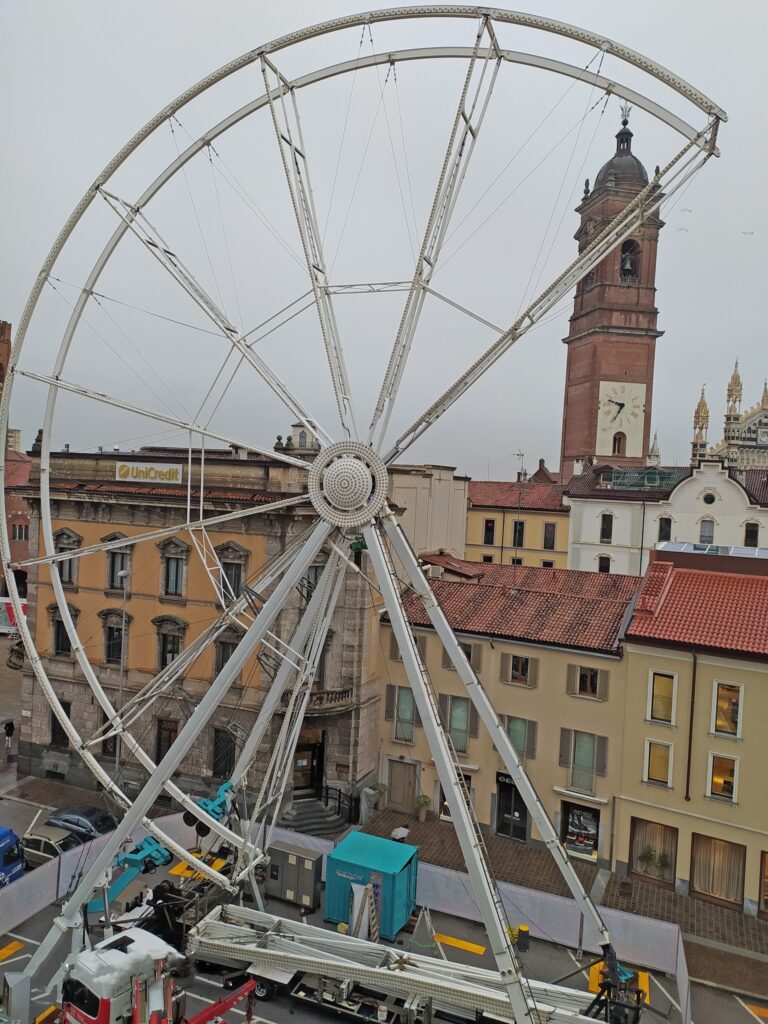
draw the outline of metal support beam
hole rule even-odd
[[[404,614],[395,573],[388,554],[375,527],[364,527],[364,536],[423,727],[424,731],[450,811],[473,890],[497,965],[516,1021],[523,1024],[529,1020],[534,1005],[530,997],[530,989],[523,975],[510,939],[508,922],[500,895],[486,858],[483,838],[471,807],[463,776],[449,737],[442,726],[435,694],[419,655],[415,641]]]

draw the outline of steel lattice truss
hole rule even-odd
[[[387,505],[388,468],[591,270],[676,194],[716,151],[717,131],[725,114],[716,104],[676,75],[626,47],[582,29],[537,16],[470,6],[432,6],[382,10],[338,19],[293,33],[249,52],[205,78],[160,111],[119,152],[88,189],[60,233],[40,271],[18,327],[0,410],[0,453],[4,453],[15,378],[24,377],[47,387],[40,458],[41,554],[21,565],[12,562],[6,524],[1,535],[2,555],[17,621],[34,675],[73,746],[100,784],[127,809],[121,825],[86,873],[27,970],[34,973],[103,878],[125,837],[142,822],[159,841],[182,859],[187,853],[146,818],[152,803],[164,790],[238,852],[237,869],[229,879],[202,862],[199,871],[234,894],[251,880],[268,838],[267,821],[276,819],[312,683],[346,571],[360,571],[350,559],[350,542],[363,535],[378,588],[393,628],[500,973],[501,983],[517,1020],[529,1019],[535,1001],[510,941],[506,917],[452,744],[440,721],[436,697],[403,610],[401,574],[417,596],[571,890],[610,950],[609,934],[569,862],[492,705],[458,643],[401,528]],[[432,283],[469,165],[482,146],[483,128],[499,76],[506,65],[523,65],[570,78],[640,108],[682,137],[681,148],[506,329],[498,329],[493,343],[393,441],[389,428],[427,296],[438,295]],[[459,62],[465,69],[414,265],[403,269],[403,281],[339,286],[331,281],[310,175],[311,159],[301,121],[302,91],[334,77],[432,59]],[[205,154],[227,131],[259,112],[271,121],[309,288],[299,300],[314,305],[339,422],[323,424],[230,319],[152,222],[148,204],[199,154]],[[208,518],[188,504],[186,521],[180,525],[56,554],[51,508],[51,439],[58,398],[64,393],[178,430],[200,442],[215,440],[273,458],[308,474],[308,493]],[[93,389],[68,378],[67,361],[74,337],[107,266],[125,237],[131,237],[205,316],[246,372],[272,392],[319,446],[313,462],[209,428],[201,418],[180,418]],[[69,609],[59,570],[62,561],[159,541],[178,534],[189,536],[225,611],[182,654],[120,708],[114,707],[88,657]],[[236,791],[243,783],[276,710],[287,707],[253,814],[245,829],[208,815],[172,781],[175,773],[248,660],[258,653],[273,660],[276,671],[252,731],[244,737],[232,780]],[[108,724],[92,736],[81,736],[66,716],[24,619],[12,569],[27,566],[47,567],[74,657]],[[92,204],[106,204],[114,218],[114,230],[80,289],[49,373],[25,365],[24,340],[46,282],[50,280],[62,250]],[[340,291],[404,291],[402,314],[372,414],[356,407],[333,300]],[[201,133],[133,199],[120,194],[112,180],[125,161],[186,106],[234,74],[257,71],[263,92]],[[468,44],[375,52],[289,78],[282,69],[297,44],[343,30],[415,19],[448,19],[468,22]],[[240,594],[228,593],[226,578],[206,531],[234,520],[295,509],[313,517],[310,526]],[[243,638],[197,706],[158,765],[130,732],[158,699],[179,686],[192,663],[234,623]],[[694,125],[632,88],[587,69],[544,56],[504,49],[496,31],[504,24],[533,29],[595,48],[653,79],[692,107],[703,123]],[[96,745],[117,736],[150,778],[132,802],[93,754]],[[320,553],[327,555],[326,570],[291,635],[278,636],[273,628],[290,595]],[[254,606],[253,593],[270,595]]]

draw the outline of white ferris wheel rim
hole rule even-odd
[[[502,60],[576,78],[635,104],[676,131],[693,147],[709,144],[712,155],[718,122],[727,119],[724,111],[686,81],[646,57],[605,37],[551,19],[498,9],[459,5],[392,8],[335,19],[280,37],[229,62],[181,94],[144,125],[111,160],[82,197],[58,235],[35,281],[17,330],[0,408],[0,492],[5,496],[5,450],[14,375],[22,352],[26,333],[44,285],[61,252],[85,212],[120,167],[156,129],[192,101],[234,73],[309,39],[363,25],[419,18],[482,19],[536,29],[599,48],[661,82],[703,112],[708,122],[699,129],[638,92],[592,72],[548,58],[501,49]],[[41,514],[46,550],[54,551],[50,501],[50,438],[60,379],[70,345],[90,294],[129,224],[123,220],[95,262],[67,325],[49,380],[41,453]],[[60,721],[83,757],[83,739],[66,717],[38,654],[23,614],[13,572],[7,521],[0,531],[0,545],[10,595],[22,639],[36,677]],[[196,154],[240,121],[271,104],[268,91],[213,125],[166,167],[147,188],[134,205],[142,209]],[[472,47],[433,47],[416,50],[400,50],[336,64],[293,80],[297,90],[360,68],[399,61],[437,59],[466,59],[472,55]],[[322,518],[337,526],[361,526],[367,517],[358,515],[368,495],[363,495],[354,508],[342,508],[343,514],[337,522],[321,511]],[[79,641],[57,573],[51,573],[54,591],[67,627]],[[92,690],[110,705],[94,673],[85,673]],[[104,785],[91,757],[86,763]],[[232,833],[220,826],[216,831],[231,840]],[[168,780],[167,785],[180,800],[178,788]],[[338,487],[347,487],[346,475]]]

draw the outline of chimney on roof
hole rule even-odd
[[[527,470],[524,469],[517,472],[517,483],[527,482],[528,478]]]
[[[63,451],[68,454],[70,450],[70,445],[69,443],[65,443],[63,447]]]
[[[584,468],[584,463],[582,459],[574,459],[573,468],[573,475],[576,476],[582,475]]]
[[[120,450],[119,446],[113,446],[113,452],[115,453],[119,453],[120,451]]]
[[[97,451],[98,449],[98,453],[103,453],[103,446],[99,445]]]

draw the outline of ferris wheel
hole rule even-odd
[[[525,335],[543,323],[586,275],[677,196],[717,150],[723,110],[680,77],[637,52],[595,33],[542,17],[486,7],[440,5],[389,9],[344,17],[297,31],[249,51],[212,73],[160,110],[111,160],[78,202],[41,268],[18,326],[0,409],[0,452],[21,402],[38,401],[43,425],[40,448],[40,551],[22,565],[12,560],[6,524],[0,535],[6,578],[30,666],[60,725],[96,780],[126,808],[125,817],[66,905],[59,921],[71,925],[125,838],[140,824],[182,859],[188,853],[146,816],[163,790],[239,855],[230,878],[201,862],[198,870],[233,894],[252,878],[265,844],[254,817],[244,832],[206,811],[174,782],[174,775],[249,659],[268,644],[279,665],[232,773],[233,788],[242,784],[285,694],[289,707],[256,806],[278,807],[311,686],[346,573],[362,571],[351,555],[352,544],[364,541],[374,584],[388,613],[499,967],[520,1020],[528,1011],[501,903],[451,745],[404,609],[404,585],[422,605],[496,747],[528,801],[542,834],[557,842],[498,717],[449,626],[387,498],[390,469]],[[501,124],[498,103],[513,74],[555,82],[584,109],[577,131],[614,96],[644,114],[669,144],[669,155],[644,187],[582,246],[577,258],[542,282],[545,260],[532,270],[518,310],[502,326],[441,286],[441,271],[480,230],[511,230],[491,201],[493,165],[477,178]],[[151,428],[199,452],[211,441],[268,457],[306,476],[306,492],[206,519],[189,501],[184,522],[67,551],[56,551],[51,468],[56,446],[72,424],[143,438]],[[190,539],[224,611],[138,693],[116,708],[103,685],[69,605],[61,565],[182,535]],[[108,725],[84,736],[67,717],[22,612],[13,569],[47,573],[75,660]],[[239,592],[232,591],[207,535],[214,525],[288,509],[302,509],[310,525]],[[136,737],[155,700],[177,684],[234,621],[243,636],[159,764]],[[369,273],[389,225],[372,226],[377,198],[364,195],[361,173],[378,122],[397,185],[394,205],[379,212],[385,222],[400,205],[409,249],[391,280]],[[289,413],[316,448],[311,460],[249,434],[262,406],[272,418]],[[131,801],[94,752],[113,736],[149,775],[140,794]],[[321,554],[326,568],[293,633],[278,637],[273,628],[291,593]],[[173,331],[143,350],[133,348],[112,303],[153,313]],[[493,335],[474,348],[438,340],[432,307],[446,308]],[[361,130],[346,187],[341,169],[357,89],[368,90],[374,112],[369,134]],[[231,240],[225,229],[225,189],[259,222],[259,241]],[[379,306],[352,317],[340,309],[347,299],[385,302],[398,311],[386,344],[379,342]],[[345,187],[352,198],[341,221],[336,255],[329,256],[329,222],[335,194]],[[490,273],[499,249],[468,246],[470,277]],[[362,247],[347,260],[347,281],[333,271],[344,233]],[[300,347],[268,348],[276,332],[293,329],[301,313]],[[558,863],[576,898],[587,899],[563,853]],[[522,38],[551,43],[549,56],[516,48]],[[512,78],[516,104],[529,108],[537,97]],[[51,290],[65,303],[62,328],[54,333]],[[322,149],[327,166],[321,203],[314,165]],[[429,394],[427,385],[463,358],[464,364]],[[429,184],[420,189],[414,180],[419,163],[431,167]],[[196,190],[205,176],[211,207],[206,212]],[[98,325],[118,322],[119,346]],[[210,222],[221,226],[216,245],[205,242]],[[582,63],[562,59],[565,44],[580,52]],[[343,123],[341,142],[323,120]],[[409,379],[409,366],[421,368],[418,382]],[[232,104],[241,80],[245,99]],[[595,924],[610,941],[595,910]]]

